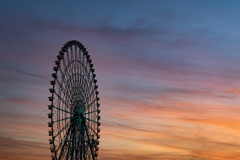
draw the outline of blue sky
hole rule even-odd
[[[0,121],[4,123],[0,124],[0,159],[10,159],[9,154],[24,160],[31,159],[43,159],[50,158],[50,154],[48,142],[47,109],[51,75],[55,60],[61,48],[67,41],[75,39],[84,44],[92,58],[99,85],[102,120],[99,159],[109,159],[113,160],[128,159],[202,159],[206,160],[229,159],[239,159],[240,155],[239,149],[239,95],[240,85],[239,81],[240,59],[239,53],[240,47],[240,2],[215,0],[149,1],[138,0],[124,1],[70,1],[66,2],[54,1],[0,1],[0,28],[1,32],[0,41]]]

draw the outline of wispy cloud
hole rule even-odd
[[[126,2],[111,1],[91,2],[57,3],[53,2],[43,3],[29,2],[25,3],[5,1],[0,3],[1,13],[0,18],[2,23],[0,27],[1,32],[0,43],[0,72],[1,114],[0,159],[8,160],[19,159],[45,159],[50,158],[48,139],[47,115],[49,111],[46,106],[49,92],[52,68],[58,52],[66,41],[74,39],[80,40],[87,48],[92,59],[96,70],[100,92],[101,114],[101,132],[99,160],[115,160],[132,159],[141,160],[145,159],[154,160],[164,159],[169,160],[225,160],[240,159],[239,146],[239,102],[238,98],[239,90],[240,69],[238,19],[238,2],[187,2],[172,1],[152,2],[138,1]],[[79,5],[84,6],[79,10]]]
[[[39,78],[45,79],[47,78],[41,75],[30,73],[23,71],[19,70],[6,67],[3,67],[6,69],[17,72],[23,74],[30,76],[36,77]]]
[[[21,158],[22,159],[36,159],[34,158],[41,159],[46,159],[49,157],[48,150],[49,152],[48,145],[47,145],[43,143],[36,142],[32,142],[20,140],[12,139],[10,138],[0,137],[0,158],[3,159],[7,159],[12,160]]]
[[[29,101],[24,99],[5,99],[6,101],[19,104],[26,105],[32,104],[33,103]]]

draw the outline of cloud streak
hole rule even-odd
[[[46,77],[39,75],[35,74],[22,71],[18,70],[5,67],[5,69],[6,69],[17,72],[23,74],[35,77],[39,78],[46,79]]]
[[[48,140],[47,113],[48,100],[52,68],[58,52],[66,41],[74,39],[79,40],[84,44],[92,58],[96,71],[100,93],[101,113],[101,132],[99,160],[119,160],[128,159],[141,160],[145,159],[154,160],[162,159],[167,160],[221,160],[240,159],[239,144],[239,109],[240,102],[238,98],[240,87],[239,83],[240,57],[238,53],[239,49],[238,14],[238,2],[187,2],[172,1],[157,2],[133,1],[129,2],[119,1],[84,2],[62,3],[48,2],[44,3],[32,2],[7,2],[0,2],[1,13],[0,18],[3,23],[0,26],[1,33],[0,42],[0,94],[0,118],[1,122],[0,153],[0,159],[6,160],[19,159],[50,159]]]

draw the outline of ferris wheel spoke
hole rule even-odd
[[[66,142],[66,138],[67,138],[70,131],[70,128],[69,127],[79,119],[77,119],[74,121],[69,125],[60,131],[58,132],[56,136],[54,136],[54,140],[55,138],[56,137],[62,132],[68,128],[68,131],[65,137],[64,136],[64,141],[62,140],[58,147],[57,152],[59,150],[63,143],[64,143],[63,147],[64,146]],[[69,121],[68,123],[70,123]],[[61,153],[62,153],[62,152],[61,151]],[[61,156],[60,155],[60,157],[61,157]]]
[[[73,141],[72,139],[70,146],[72,143],[72,147],[69,148],[67,155],[67,160],[69,159],[69,157],[73,157],[72,153],[74,142],[76,138],[77,133],[78,132],[76,132],[74,136]],[[75,127],[76,131],[77,131],[78,125],[77,125],[76,129]],[[69,155],[70,152],[70,156]]]
[[[71,76],[69,76],[69,78],[71,81],[71,83],[70,83],[72,87],[72,89],[74,93],[75,96],[76,94],[76,83],[74,79],[74,73],[72,72],[72,68],[71,71]]]
[[[57,77],[57,81],[60,86],[61,89],[65,91],[64,92],[68,97],[73,104],[73,100],[70,98],[70,96],[63,86],[61,82],[60,82],[58,78]]]
[[[91,153],[93,160],[94,160],[93,146],[92,145],[90,142],[89,133],[88,127],[87,127],[85,123],[85,129],[86,127],[85,131],[87,135],[88,142],[90,149],[90,150],[92,154]]]
[[[89,126],[91,125],[86,121],[88,125],[88,129],[89,128],[97,135],[96,131],[91,127],[93,126]]]
[[[71,122],[69,121],[66,126],[63,127],[53,138],[55,139],[60,134],[65,130],[69,128],[69,126],[71,126],[71,124],[69,124]],[[69,125],[68,124],[69,124]]]
[[[77,72],[76,68],[77,62],[76,61],[77,57],[76,54],[77,56],[76,45],[74,51],[76,53],[73,53],[73,58],[74,56],[76,57],[72,59],[74,60],[72,60],[74,65],[73,66],[74,70],[75,82],[75,88],[77,88],[77,83],[78,85],[77,81],[77,77],[76,74],[77,74],[76,70]]]
[[[62,68],[60,67],[62,66],[59,67],[63,78],[63,82],[64,82],[66,86],[67,84],[67,88],[70,93],[70,94],[74,94],[72,92],[73,88],[74,87],[70,86],[71,82],[71,75],[70,77],[69,72],[68,75],[68,80],[67,80],[65,72],[63,72]],[[70,82],[70,84],[66,82],[70,81],[68,82]],[[66,70],[67,73],[69,71]]]
[[[79,117],[80,116],[76,116],[74,117],[70,117],[62,119],[56,120],[58,121],[53,121],[53,123],[59,122],[64,120],[71,119]]]
[[[83,89],[82,87],[76,87],[76,92],[77,90],[76,94],[79,93],[79,96],[85,96],[86,98],[86,93]],[[81,91],[82,91],[82,92],[81,93]],[[83,93],[84,93],[84,94],[83,95]]]
[[[67,106],[69,107],[67,108],[72,109],[70,108],[69,108],[70,104],[61,97],[60,95],[56,94],[60,101],[61,101]]]
[[[54,106],[52,106],[58,110],[60,110],[68,113],[75,114],[76,114],[76,113],[62,109]]]
[[[85,94],[86,97],[87,95],[87,93],[85,89],[86,87],[84,86],[88,86],[86,80],[83,78],[85,77],[80,74],[77,75],[80,76],[80,80],[82,81],[79,81],[80,83],[83,87],[77,87],[81,89],[82,89]]]
[[[68,157],[73,156],[71,154],[72,152],[74,141],[76,137],[76,133],[78,133],[76,131],[78,127],[76,127],[74,133],[73,134],[74,136],[72,137],[74,137],[70,143],[69,141],[69,145],[73,144],[71,145],[73,146],[69,148],[67,153],[67,157],[66,155],[67,159],[67,160],[70,158]],[[69,155],[70,152],[70,156]],[[77,124],[77,126],[78,126],[78,125]]]
[[[81,91],[78,90],[81,90],[77,88],[76,93],[78,95],[77,98],[76,96],[77,100],[81,100],[83,103],[83,99],[84,95]]]
[[[93,85],[92,81],[92,79],[90,83],[91,85],[89,87],[89,92],[87,96],[87,99],[89,99],[92,95],[96,89],[94,88],[92,91],[92,85],[93,87],[92,83]]]
[[[66,106],[70,107],[69,109],[75,109],[70,106],[72,105],[70,104],[65,100],[63,100],[65,99],[61,97],[58,93],[54,92],[57,96]]]
[[[76,72],[77,80],[77,89],[78,95],[77,93],[77,98],[80,99],[81,92],[78,91],[79,86],[80,88],[79,81],[79,75],[78,77],[79,69],[78,65],[79,65],[77,62],[77,74]]]
[[[61,148],[61,151],[59,155],[59,159],[57,160],[60,160],[63,155],[62,155],[67,142],[67,139],[70,134],[70,128],[68,128],[68,130],[64,138],[65,139],[62,139],[61,143],[59,145],[57,151]]]
[[[75,127],[74,132],[70,138],[68,142],[68,145],[63,155],[63,156],[62,160],[65,156],[65,154],[68,149],[69,145],[71,142],[71,140],[76,130],[76,129]],[[64,142],[65,145],[63,146],[62,150],[60,154],[60,157],[58,158],[61,158],[62,153],[65,147],[64,146],[65,146],[67,141],[67,136]],[[72,128],[69,128],[69,133],[71,129]],[[76,125],[77,125],[77,124],[76,123]]]
[[[88,74],[84,75],[86,79],[85,80],[84,87],[84,91],[87,92],[88,86],[88,79],[87,81],[88,77]]]
[[[84,118],[90,121],[94,122],[98,124],[98,122],[93,120],[86,117]]]
[[[81,141],[80,148],[80,157],[81,159],[83,154],[84,156],[85,151],[85,147],[84,134],[84,130],[83,129],[84,125],[83,127],[81,122],[80,133],[80,137]]]
[[[84,80],[82,82],[83,88],[82,88],[85,92],[86,93],[87,88],[88,90],[88,83],[83,75],[81,75],[81,78]]]
[[[79,127],[80,127],[79,131],[78,140],[78,145],[77,149],[78,147],[77,154],[79,157],[79,159],[84,156],[85,158],[85,144],[84,131],[84,127],[83,123],[80,123]]]
[[[94,91],[96,90],[94,89],[86,99],[85,104],[88,100],[89,102],[89,100],[94,94],[92,93],[96,93]]]
[[[68,145],[64,153],[63,158],[64,158],[67,151],[70,151],[68,149],[70,144],[71,144],[72,137],[75,135],[76,127],[74,131],[74,132],[71,137],[68,143]],[[68,154],[67,155],[68,157]]]
[[[89,93],[88,93],[89,95],[92,88],[92,79],[90,73],[91,73],[91,69],[90,68],[88,75],[88,85],[89,83],[88,88]]]
[[[89,135],[90,133],[90,137],[92,135],[89,128],[85,122],[86,133],[87,131]],[[91,141],[88,142],[91,143]]]
[[[87,100],[93,96],[96,90],[96,88],[92,88],[92,86],[91,84],[91,88],[90,88],[88,93],[86,97],[86,101]]]
[[[76,132],[75,136],[75,140],[74,145],[75,146],[73,151],[72,158],[74,157],[74,152],[75,154],[75,158],[77,155],[77,147],[76,149],[78,140],[78,134],[77,133],[79,132]],[[79,124],[77,130],[79,130],[80,125]]]
[[[63,86],[62,83],[59,83],[61,86],[60,86],[61,88],[64,89],[64,93],[67,95],[68,95],[67,97],[69,98],[70,101],[73,103],[73,101],[72,98],[69,96],[68,92],[70,92],[70,94],[72,94],[71,91],[67,82],[63,80],[64,83],[67,85],[68,85],[68,88],[66,88],[67,89],[67,91],[64,88]],[[69,91],[67,92],[67,91]],[[64,77],[65,78],[65,77]],[[59,81],[59,80],[58,80]]]
[[[94,85],[92,84],[94,84],[92,80],[94,79],[91,79],[90,83],[91,85],[89,87],[89,92],[87,96],[87,100],[88,100],[93,96],[93,92],[94,94],[97,88],[95,87],[93,88]]]
[[[80,132],[78,135],[78,139],[77,150],[78,148],[76,155],[78,156],[80,154],[78,154],[80,151],[80,146],[79,148],[81,140],[80,137]],[[79,156],[79,158],[80,158],[80,157]],[[77,158],[76,157],[76,159],[77,159]]]
[[[76,86],[78,89],[79,85],[79,75],[78,77],[79,70],[79,66],[78,68],[79,64],[78,57],[79,59],[78,54],[77,46],[75,46],[75,62],[74,60],[75,64],[75,77],[77,82],[77,86]],[[79,95],[78,93],[77,96]]]
[[[82,120],[79,125],[78,132],[79,130],[78,135],[77,148],[76,155],[79,156],[75,158],[77,159],[81,159],[79,158],[82,157],[82,153],[83,143],[85,143],[83,137],[83,133],[82,135],[83,131],[83,129]]]
[[[67,59],[68,63],[69,64],[71,60],[70,61],[68,50],[66,50],[67,55]]]
[[[82,70],[83,72],[81,73],[87,73],[87,69],[85,65],[83,64],[85,63],[80,61]]]
[[[70,49],[71,47],[71,62],[74,60],[73,55],[73,49],[71,45]]]
[[[69,79],[70,77],[72,81],[72,88],[75,88],[76,86],[76,79],[74,79],[74,75],[73,66],[70,64],[74,64],[74,61],[72,60],[68,63],[68,67],[67,67],[69,72],[67,73],[71,72],[71,74],[72,76],[69,75]],[[74,84],[75,87],[73,87]]]
[[[80,87],[80,89],[78,89],[83,91],[81,92],[82,91],[77,91],[81,93],[83,92],[85,94],[81,97],[86,97],[86,94],[84,90]],[[85,98],[83,101],[84,104],[87,104],[85,102]]]
[[[94,113],[99,111],[97,110],[94,111],[85,113],[84,114],[84,115]]]
[[[85,139],[87,144],[86,147],[85,151],[86,149],[84,156],[85,159],[87,159],[91,157],[90,155],[91,155],[90,151],[89,150],[89,145],[87,139],[87,135],[85,135]]]
[[[84,110],[84,114],[97,100],[97,98],[95,99],[85,108],[88,108]]]
[[[90,89],[87,81],[85,81],[84,88],[84,90],[87,98],[87,91]]]
[[[63,63],[66,71],[68,75],[70,82],[71,82],[71,78],[70,80],[71,77],[69,73],[69,69],[68,68],[70,67],[67,67],[64,56],[63,58],[63,62],[65,63]],[[66,78],[65,75],[67,74],[61,74],[65,77],[66,80]],[[62,72],[63,73],[62,69],[61,68],[60,66],[60,68]],[[73,88],[73,86],[71,86],[72,90]],[[70,84],[71,84],[72,83],[70,83]],[[69,88],[70,88],[71,87],[69,87]]]
[[[69,127],[68,125],[67,127],[58,132],[56,136],[55,135],[54,140],[60,133],[61,135],[61,131],[62,132],[67,129],[68,129],[67,133],[66,131],[67,134],[62,138],[59,139],[61,139],[59,142],[58,140],[59,144],[56,150],[57,153],[58,151],[58,150],[64,145],[62,144],[66,142],[64,140],[68,137],[68,133],[70,128]]]
[[[78,134],[77,130],[78,132],[79,125],[76,127],[78,127],[75,135],[75,139],[72,146],[71,156],[71,160],[75,159],[77,158],[73,158],[77,156],[76,153],[77,155],[77,147],[76,149],[77,146],[78,136],[77,132]]]
[[[59,108],[59,109],[59,110],[63,111],[67,113],[75,114],[74,109],[73,109],[71,104],[67,101],[63,99],[64,98],[57,96],[59,97],[59,101],[60,103],[59,106],[56,108]],[[58,107],[61,107],[60,105],[60,104],[64,105],[62,107],[65,107],[63,108],[65,109],[61,108]]]
[[[74,124],[78,119],[77,119],[71,123],[69,122],[67,124],[69,124],[69,125],[66,125],[67,126],[59,131],[58,133],[54,136],[54,140],[60,133],[62,133],[64,130],[68,129],[68,132],[69,132],[69,128],[72,124]],[[65,142],[65,141],[61,141],[61,143],[59,144],[59,146],[62,145],[63,142]],[[67,136],[65,137],[66,140]],[[60,149],[59,148],[57,150]],[[70,124],[69,123],[70,123]]]
[[[78,87],[79,89],[81,85],[80,82],[81,78],[80,75],[82,71],[81,70],[81,55],[82,53],[80,47],[79,50],[79,57],[78,70],[78,75],[77,73],[78,77]],[[80,92],[79,97],[81,94]],[[79,75],[79,73],[80,73],[80,74]]]
[[[84,65],[84,61],[82,64],[83,71],[82,69],[83,72],[81,73],[82,79],[83,80],[82,83],[84,91],[85,91],[86,88],[85,88],[87,84],[87,79],[86,81],[87,73],[88,73],[86,67]]]

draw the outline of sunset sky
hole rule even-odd
[[[98,160],[240,160],[240,1],[234,0],[138,0],[60,1],[50,1],[46,0],[36,1],[2,0],[0,4],[0,160],[44,160],[51,159],[47,122],[50,120],[47,118],[49,101],[48,102],[51,75],[56,57],[64,44],[70,40],[77,40],[84,44],[91,56],[99,86],[101,110],[101,125],[99,153]]]

